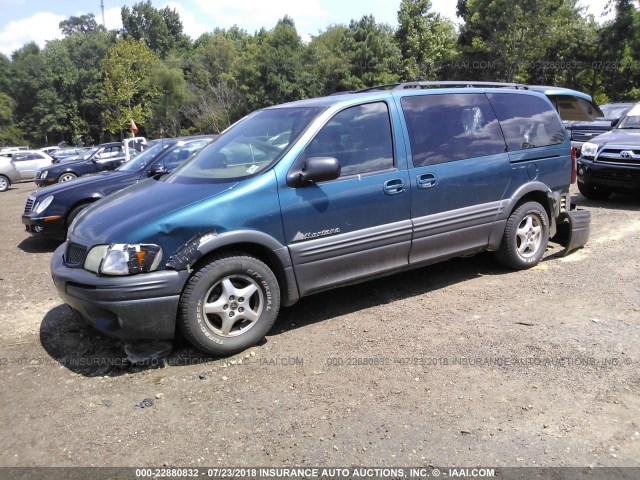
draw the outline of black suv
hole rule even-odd
[[[592,199],[606,199],[613,191],[624,192],[640,192],[640,103],[636,103],[620,122],[616,128],[607,133],[598,136],[583,145],[581,156],[577,161],[578,187],[581,193],[586,197]]]
[[[76,159],[78,160],[59,163],[40,169],[36,175],[35,182],[38,186],[43,187],[59,182],[63,182],[74,180],[80,176],[107,170],[113,170],[125,162],[125,153],[121,142],[114,142],[102,144],[92,148]]]
[[[597,136],[605,133],[616,127],[632,107],[634,103],[612,103],[599,106],[603,113],[603,117],[599,117],[595,120],[567,122],[565,125],[571,136],[572,144],[577,150],[579,156],[582,145]]]

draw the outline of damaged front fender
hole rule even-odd
[[[195,264],[201,257],[208,252],[201,250],[201,246],[217,236],[217,231],[210,231],[198,234],[192,238],[182,246],[172,255],[171,255],[166,264],[166,268],[178,271],[183,270],[191,271],[191,266]]]

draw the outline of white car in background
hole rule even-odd
[[[29,150],[27,151],[22,151],[14,153],[11,157],[16,168],[19,171],[21,180],[30,180],[34,179],[39,168],[46,167],[52,164],[52,157],[43,152],[35,150]]]
[[[4,192],[9,188],[11,184],[19,181],[20,177],[19,173],[16,169],[10,157],[0,155],[0,192]]]

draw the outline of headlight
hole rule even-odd
[[[149,272],[153,271],[157,269],[162,258],[162,249],[158,245],[150,244],[114,244],[110,245],[99,245],[92,248],[85,259],[84,268],[95,273],[99,273],[107,275],[130,275]]]
[[[34,210],[35,214],[39,214],[42,212],[50,205],[54,198],[54,196],[53,195],[49,195],[41,202],[37,204]]]
[[[588,142],[584,144],[583,143],[581,151],[581,155],[586,158],[594,158],[596,155],[599,147],[600,146],[594,143]]]
[[[40,179],[45,179],[48,175],[48,170],[44,170],[46,171],[41,172],[39,176]]]

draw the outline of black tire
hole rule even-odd
[[[276,319],[280,305],[280,289],[276,278],[270,268],[258,259],[238,253],[230,253],[217,256],[197,270],[188,280],[181,297],[179,307],[178,325],[187,340],[200,350],[214,355],[227,356],[244,350],[258,343],[269,331]],[[249,292],[244,296],[238,296],[242,291]],[[209,312],[205,313],[205,305],[209,306]]]
[[[0,175],[0,192],[3,192],[8,190],[11,184],[9,178],[3,175]]]
[[[74,180],[78,178],[77,175],[71,172],[65,172],[59,176],[58,179],[58,183],[63,183],[65,182]]]
[[[596,187],[582,183],[583,182],[578,181],[577,184],[579,191],[585,198],[595,200],[602,200],[606,199],[611,195],[611,191],[607,189],[600,187]]]
[[[74,220],[80,212],[90,205],[90,203],[85,203],[77,206],[72,210],[71,211],[67,217],[65,224],[66,230],[68,230]]]
[[[545,252],[549,238],[549,221],[547,212],[539,203],[533,201],[524,203],[515,209],[507,220],[505,230],[500,247],[495,253],[497,260],[506,267],[518,270],[530,268],[538,264]]]

